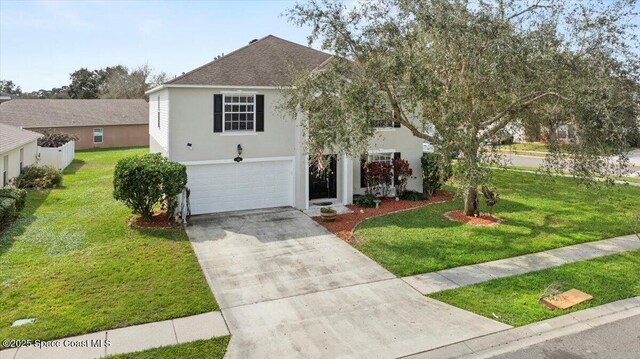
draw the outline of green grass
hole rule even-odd
[[[526,274],[496,279],[478,284],[431,294],[430,297],[499,321],[515,326],[523,325],[618,300],[640,295],[640,250],[632,251],[569,264]],[[593,295],[593,299],[564,310],[560,309],[550,310],[543,305],[538,303],[538,299],[549,285],[555,282],[559,283],[562,291],[575,288]]]
[[[539,169],[538,167],[524,166],[520,166],[510,165],[508,166],[504,166],[504,168],[509,169],[517,170],[534,171],[538,171]],[[624,181],[626,182],[635,183],[640,183],[640,177],[617,177],[613,179],[615,180]],[[566,174],[570,174],[570,172],[565,172]],[[498,168],[500,167],[496,167],[494,168]]]
[[[629,234],[634,231],[640,211],[640,188],[622,185],[607,187],[601,186],[589,189],[576,183],[572,178],[555,177],[553,182],[546,176],[508,171],[495,171],[494,184],[501,199],[495,207],[494,214],[503,219],[503,223],[496,226],[475,226],[451,221],[442,216],[446,212],[463,208],[462,200],[440,203],[413,210],[376,217],[365,221],[355,229],[355,247],[399,277],[516,256],[574,244]]]
[[[218,309],[184,231],[169,229],[140,230],[128,227],[126,221],[131,215],[129,209],[112,198],[112,176],[115,163],[122,157],[149,152],[147,148],[80,151],[76,153],[76,160],[65,170],[63,187],[43,192],[29,191],[27,205],[18,220],[0,235],[0,339],[50,339],[184,316]],[[15,319],[36,317],[36,323],[15,327],[9,327]]]
[[[182,344],[157,348],[139,352],[110,356],[106,358],[113,359],[153,359],[157,358],[172,359],[174,358],[179,359],[185,358],[194,359],[220,359],[224,357],[230,336],[224,336],[206,340],[200,340]]]

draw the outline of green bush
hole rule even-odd
[[[403,200],[415,201],[419,201],[426,200],[427,196],[423,193],[421,193],[416,191],[406,190],[401,192],[399,198]]]
[[[371,208],[376,206],[375,202],[376,198],[375,196],[370,193],[366,193],[366,194],[359,196],[355,197],[354,199],[354,203],[360,207],[367,208]]]
[[[12,198],[4,197],[0,197],[0,229],[4,228],[13,221],[17,214],[16,204],[16,200]]]
[[[26,201],[26,196],[27,192],[22,189],[6,188],[2,188],[0,191],[0,198],[12,198],[16,201],[15,205],[18,212],[22,211],[24,209]]]
[[[441,188],[444,183],[451,175],[452,167],[441,168],[442,164],[441,155],[436,153],[424,153],[421,159],[423,179],[423,187],[424,193],[431,195],[435,194],[435,192]]]
[[[169,161],[160,154],[147,154],[140,156],[135,156],[122,159],[116,164],[114,175],[114,198],[123,202],[135,213],[147,219],[152,218],[154,205],[166,199],[168,203],[168,212],[170,216],[175,208],[175,198],[185,188],[187,181],[186,167],[181,164]]]
[[[25,188],[42,189],[57,187],[62,184],[62,172],[55,168],[50,166],[39,166],[34,164],[34,165],[24,167],[20,175],[14,179],[14,183],[15,187],[25,189]]]

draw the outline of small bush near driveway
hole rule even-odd
[[[154,206],[166,198],[171,200],[185,189],[187,181],[186,167],[181,164],[169,161],[160,154],[146,154],[141,156],[134,156],[122,159],[115,165],[114,180],[114,198],[123,202],[135,213],[148,220],[152,218]],[[172,214],[175,205],[168,208],[168,215]]]

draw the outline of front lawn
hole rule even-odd
[[[142,230],[129,228],[126,223],[131,211],[112,197],[112,176],[115,163],[122,157],[149,152],[147,148],[80,151],[76,153],[76,160],[65,170],[63,187],[44,192],[31,191],[28,195],[27,206],[18,220],[0,235],[0,339],[50,339],[184,316],[215,310],[217,305],[208,287],[186,235],[183,230]],[[37,318],[35,323],[11,328],[12,321],[22,318]]]
[[[170,359],[180,359],[184,358],[195,359],[223,359],[229,340],[230,336],[218,337],[207,340],[199,340],[187,343],[151,349],[145,351],[109,356],[106,358],[113,359],[153,359],[157,358]]]
[[[583,309],[631,297],[640,295],[640,250],[632,251],[569,264],[526,274],[497,279],[477,284],[431,294],[430,297],[499,321],[515,326],[520,326]],[[552,310],[538,303],[538,299],[548,286],[557,281],[563,291],[574,288],[593,295],[593,299],[564,310],[560,309]]]
[[[497,170],[493,179],[501,200],[495,207],[494,214],[503,219],[503,223],[496,226],[484,227],[463,224],[446,219],[442,213],[462,208],[462,200],[436,204],[413,210],[377,217],[366,221],[356,228],[354,235],[354,246],[398,276],[404,276],[516,256],[579,243],[603,239],[633,233],[640,213],[640,188],[622,185],[604,188],[600,187],[591,189],[578,185],[573,178],[556,177],[551,184],[548,177],[518,172]]]

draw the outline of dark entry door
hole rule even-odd
[[[336,155],[331,155],[326,158],[328,166],[324,171],[319,171],[315,164],[311,164],[309,171],[309,198],[310,200],[322,198],[336,198],[337,181],[336,172],[337,167],[336,164]]]

